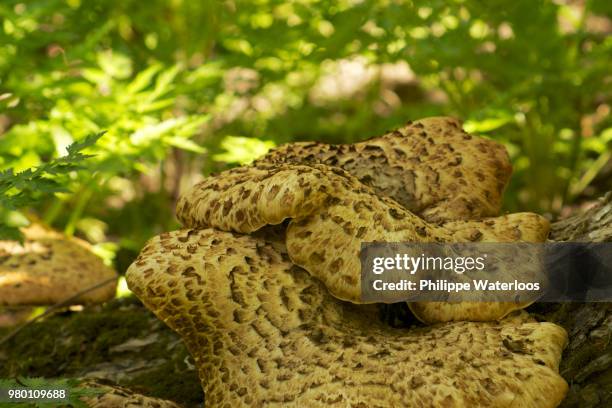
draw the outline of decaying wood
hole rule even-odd
[[[561,362],[560,371],[571,387],[562,407],[570,407],[583,408],[612,406],[612,303],[567,303],[563,304],[538,304],[533,306],[530,311],[538,313],[546,320],[555,322],[565,327],[569,335],[569,342]],[[592,207],[586,211],[555,222],[552,226],[551,239],[557,241],[612,242],[612,192],[610,192]]]
[[[586,211],[558,221],[552,224],[552,229],[550,237],[554,241],[571,241],[594,242],[607,242],[612,241],[612,192],[609,192],[596,203],[596,204]]]

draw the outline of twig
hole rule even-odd
[[[7,335],[0,340],[0,346],[17,335],[21,331],[25,328],[31,325],[42,318],[47,316],[53,313],[62,307],[70,305],[73,301],[82,295],[97,289],[111,282],[117,278],[113,277],[85,289],[66,299],[47,308],[44,313],[37,316],[18,327],[12,331]]]

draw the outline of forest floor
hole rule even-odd
[[[70,378],[103,378],[143,394],[175,401],[186,408],[202,406],[203,395],[196,370],[187,351],[180,338],[141,304],[134,296],[114,300],[102,306],[95,306],[80,312],[67,311],[27,326],[5,344],[0,346],[0,378],[25,377]],[[11,330],[1,329],[0,338]]]

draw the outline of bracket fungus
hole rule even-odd
[[[286,259],[263,239],[210,229],[187,229],[163,234],[150,240],[125,275],[129,286],[148,308],[179,334],[194,357],[205,394],[207,407],[261,406],[364,407],[414,406],[495,407],[556,407],[564,397],[568,385],[558,373],[558,364],[567,337],[563,329],[551,323],[536,323],[524,315],[495,322],[455,322],[408,330],[393,329],[381,323],[362,306],[343,302],[331,296],[322,283]]]
[[[176,212],[179,219],[184,225],[195,226],[212,226],[224,230],[246,233],[253,232],[267,225],[276,225],[289,218],[306,216],[319,207],[324,206],[335,188],[341,188],[340,184],[347,182],[341,177],[326,177],[329,170],[343,175],[343,170],[322,165],[264,164],[259,166],[234,168],[221,173],[215,177],[209,177],[197,184],[179,198]],[[356,183],[355,188],[361,187]]]
[[[479,220],[450,221],[440,226],[427,222],[388,197],[377,194],[375,190],[363,184],[355,177],[340,168],[319,164],[275,163],[232,169],[209,178],[198,184],[180,198],[176,213],[185,226],[205,228],[211,227],[226,231],[252,233],[267,225],[274,225],[289,219],[286,239],[287,251],[292,261],[323,281],[332,294],[340,299],[361,304],[361,268],[359,255],[362,242],[506,242],[521,241],[536,242],[543,241],[548,234],[549,222],[537,214],[521,213]],[[501,318],[511,311],[525,307],[528,303],[505,302],[492,305],[464,303],[448,305],[441,309],[437,303],[413,308],[413,312],[422,320],[428,323],[457,320],[493,320]]]
[[[176,215],[187,229],[165,233],[150,240],[126,273],[127,284],[149,309],[181,335],[196,362],[208,405],[225,407],[246,406],[433,406],[556,407],[568,388],[557,369],[566,340],[566,332],[555,324],[534,322],[525,312],[508,313],[524,307],[529,303],[491,302],[409,302],[412,312],[430,327],[394,329],[380,322],[370,307],[361,301],[360,251],[362,242],[542,242],[548,236],[549,222],[531,212],[499,216],[502,193],[512,171],[507,153],[500,144],[466,134],[458,121],[448,118],[430,118],[410,123],[390,134],[351,145],[330,145],[319,143],[296,143],[279,147],[252,165],[229,170],[203,180],[180,197]]]
[[[498,215],[500,211],[503,191],[512,171],[508,154],[502,145],[491,140],[475,137],[465,132],[459,120],[449,117],[433,117],[406,123],[406,125],[384,135],[353,144],[332,145],[318,142],[301,142],[282,145],[262,158],[255,163],[300,163],[309,164],[318,163],[343,168],[363,183],[373,188],[378,194],[390,197],[407,209],[429,221],[438,222],[447,220],[472,219]]]
[[[25,237],[23,245],[15,241],[0,241],[0,306],[37,305],[49,305],[65,301],[81,292],[83,288],[90,287],[117,276],[116,272],[105,265],[101,259],[93,253],[87,242],[70,237],[34,224],[22,230]],[[116,281],[112,281],[105,285],[75,298],[74,303],[99,303],[114,297]]]

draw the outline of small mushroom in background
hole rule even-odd
[[[113,298],[115,294],[117,273],[104,264],[102,260],[92,252],[89,244],[77,238],[69,237],[36,224],[22,229],[25,237],[23,245],[14,241],[0,241],[0,306],[40,306],[57,304],[73,297],[70,304],[83,304],[100,303]],[[109,280],[111,281],[99,288],[76,296],[85,289]]]
[[[271,244],[260,238],[209,229],[187,229],[162,234],[150,240],[125,275],[129,287],[156,315],[179,334],[194,357],[205,394],[207,407],[247,407],[264,405],[321,407],[372,406],[538,407],[556,407],[569,388],[558,372],[558,366],[567,337],[565,331],[555,324],[536,322],[523,312],[498,322],[454,322],[407,330],[391,328],[378,321],[367,307],[341,301],[332,296],[321,282],[287,260]]]

